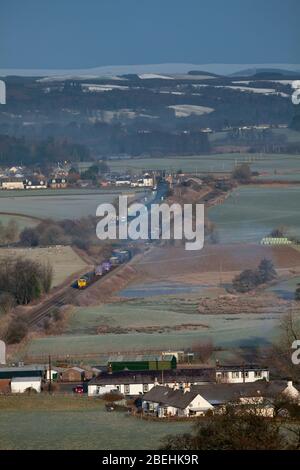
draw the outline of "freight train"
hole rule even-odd
[[[131,259],[131,252],[128,250],[114,250],[109,260],[103,262],[97,266],[96,266],[94,270],[86,274],[81,277],[76,281],[75,286],[79,289],[84,289],[88,287],[95,282],[101,277],[105,275],[117,266],[126,262]]]

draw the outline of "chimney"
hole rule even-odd
[[[289,388],[293,387],[293,383],[292,380],[288,380],[287,383],[287,387]]]
[[[184,393],[189,392],[190,392],[190,383],[186,383],[184,386]]]
[[[108,365],[108,374],[112,374],[112,366],[110,362]]]

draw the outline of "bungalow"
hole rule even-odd
[[[218,365],[216,367],[216,382],[221,383],[249,383],[264,379],[264,380],[269,381],[269,368],[257,365],[226,365],[222,366]]]
[[[191,386],[187,386],[181,390],[176,386],[172,388],[164,386],[156,386],[143,396],[143,411],[160,417],[175,416],[181,417],[194,416],[204,416],[208,411],[217,412],[222,412],[226,404],[237,404],[244,405],[255,404],[259,406],[260,411],[263,415],[272,417],[274,414],[274,409],[272,402],[277,396],[284,395],[288,396],[294,399],[300,399],[300,392],[293,386],[292,382],[273,381],[268,383],[263,381],[259,383],[245,384],[214,384],[214,383]]]
[[[154,387],[161,384],[172,387],[177,383],[179,388],[183,388],[185,383],[200,384],[210,382],[214,379],[213,369],[170,369],[166,370],[145,370],[133,371],[103,372],[88,382],[88,396],[99,396],[113,391],[117,391],[126,396],[134,396],[146,393]]]
[[[185,388],[184,390],[174,389],[163,386],[157,386],[144,395],[142,407],[144,412],[154,414],[159,417],[167,417],[172,416],[185,417],[202,415],[209,409],[213,409],[213,406],[206,402],[201,396],[196,389]]]

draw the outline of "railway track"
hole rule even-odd
[[[124,263],[114,268],[104,275],[100,277],[95,279],[92,283],[82,290],[80,290],[70,286],[63,291],[53,296],[53,297],[34,309],[31,313],[28,323],[29,326],[37,326],[43,320],[49,316],[53,310],[69,303],[70,295],[73,299],[78,296],[87,289],[93,285],[109,278],[118,272],[124,265],[129,263]]]
[[[39,324],[41,320],[42,320],[49,316],[53,310],[53,309],[58,308],[66,304],[66,301],[69,294],[73,289],[69,287],[68,289],[61,293],[54,296],[50,299],[42,304],[42,305],[34,309],[30,316],[28,323],[29,326],[34,326]]]

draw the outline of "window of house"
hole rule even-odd
[[[247,371],[245,372],[244,373],[244,377],[247,378],[249,377],[249,372]]]
[[[130,385],[124,385],[124,394],[126,395],[130,394]]]
[[[257,378],[262,376],[262,372],[260,371],[255,371],[254,374],[255,377]]]
[[[148,392],[149,388],[148,384],[143,384],[143,391],[144,393]]]
[[[239,378],[239,372],[232,372],[232,378]]]

